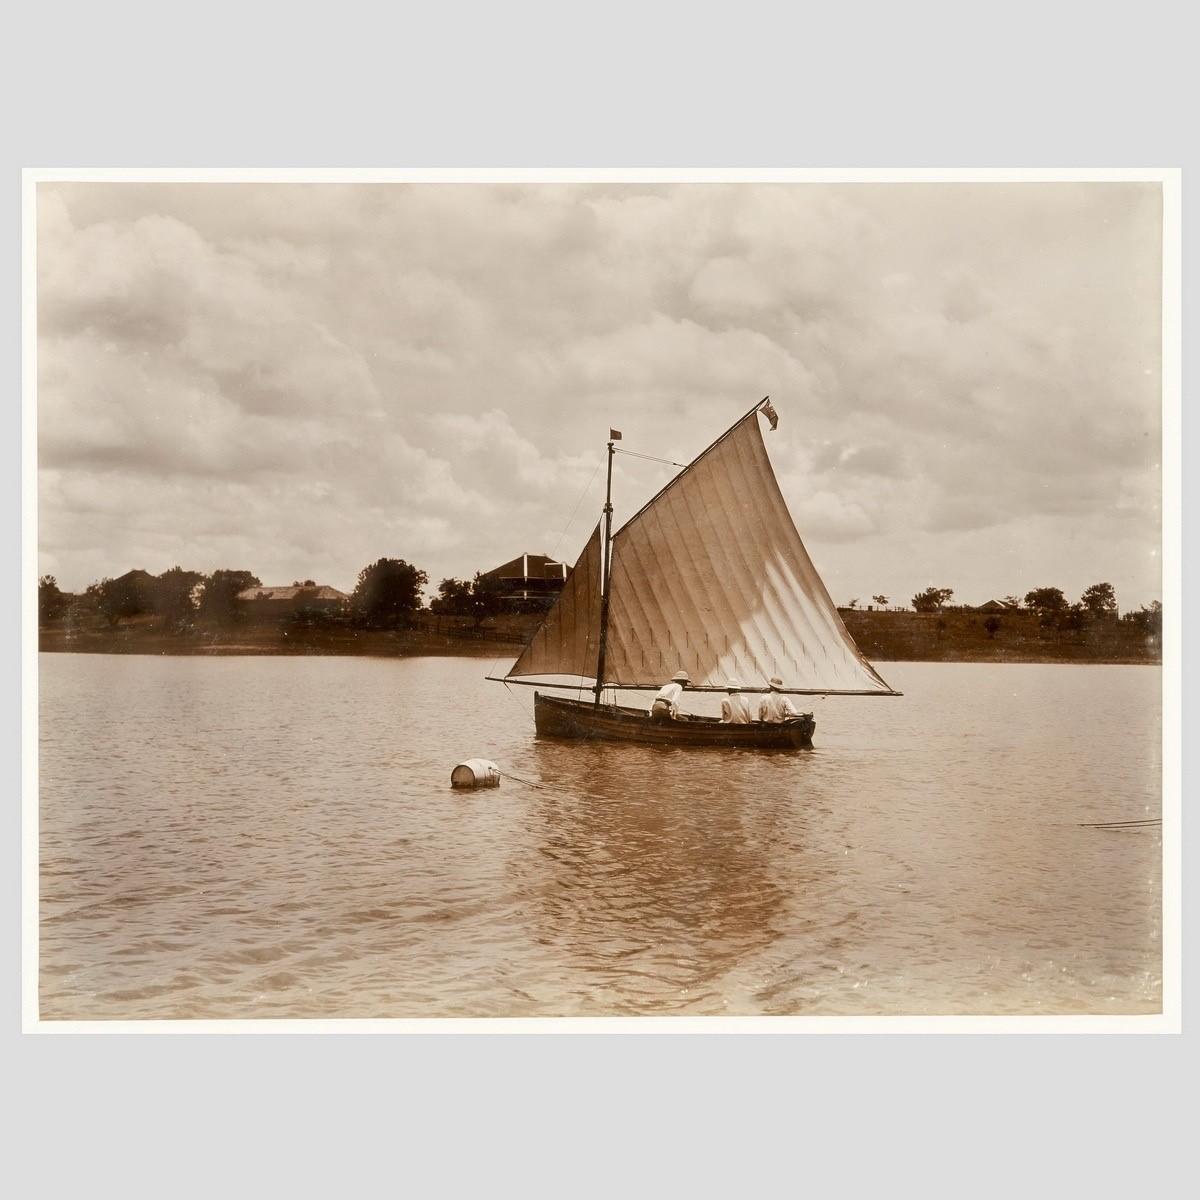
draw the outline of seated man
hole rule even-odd
[[[727,685],[728,696],[721,703],[721,723],[748,724],[753,720],[749,701],[746,696],[741,693],[739,682],[735,679],[729,681]]]
[[[798,716],[798,711],[788,696],[782,693],[783,682],[781,678],[776,676],[769,680],[771,690],[759,704],[758,720],[769,723],[781,723],[788,719]]]
[[[675,719],[685,719],[679,703],[684,689],[690,684],[690,677],[685,670],[680,670],[657,693],[651,707],[650,718],[654,721],[665,721]]]

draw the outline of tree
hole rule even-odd
[[[1148,637],[1157,638],[1161,636],[1162,624],[1162,603],[1156,600],[1152,602],[1150,606],[1143,606],[1140,610],[1127,612],[1121,619],[1131,623],[1144,632]]]
[[[405,624],[410,616],[421,607],[421,590],[429,580],[426,573],[401,559],[381,558],[361,571],[352,598],[352,607],[357,618],[366,625],[387,628]]]
[[[120,619],[157,612],[157,579],[143,571],[135,569],[116,579],[106,578],[89,586],[86,594],[101,614],[113,625]]]
[[[193,594],[199,584],[203,583],[205,578],[201,573],[184,570],[177,565],[167,570],[157,577],[155,609],[166,621],[175,622],[189,620],[194,616],[196,609]]]
[[[943,588],[936,588],[931,586],[912,598],[912,604],[915,611],[919,613],[925,613],[940,612],[953,595],[953,589]]]
[[[238,615],[237,594],[249,588],[261,586],[260,578],[248,571],[221,569],[214,572],[203,581],[199,602],[199,615],[206,621],[221,624],[227,624]]]
[[[1080,603],[1091,615],[1099,617],[1115,614],[1118,606],[1115,591],[1112,584],[1106,582],[1091,585],[1083,592]]]
[[[1024,598],[1026,605],[1032,610],[1043,615],[1059,613],[1067,609],[1068,605],[1064,595],[1060,588],[1044,587],[1029,591]]]
[[[66,598],[59,588],[55,577],[51,575],[45,575],[39,578],[38,596],[39,606],[39,623],[47,623],[57,620],[65,611],[67,604]]]
[[[342,615],[320,599],[321,587],[311,580],[304,583],[293,585],[297,589],[292,599],[293,608],[287,619],[295,626],[331,628],[341,623]]]
[[[106,598],[107,586],[112,583],[111,579],[106,578],[88,585],[84,593],[83,599],[85,607],[92,612],[111,621],[116,620],[109,615]]]
[[[886,608],[889,602],[889,598],[885,595],[880,594],[872,596],[873,603],[878,606]]]
[[[848,607],[852,610],[856,609],[859,602],[858,598],[852,598],[848,603]]]
[[[486,578],[477,572],[472,583],[471,594],[472,607],[471,612],[477,628],[488,618],[497,615],[505,609],[506,603],[499,591],[499,586],[497,581]]]
[[[1003,599],[1005,603],[1016,609],[1020,608],[1021,601],[1017,596],[1011,595],[1006,595]]]
[[[505,610],[506,602],[495,581],[487,579],[477,572],[472,582],[452,578],[442,580],[438,586],[439,597],[431,602],[431,611],[445,615],[471,616],[477,628],[488,618]]]
[[[984,623],[984,628],[989,639],[994,639],[1002,624],[999,618],[994,615],[987,617]]]
[[[431,611],[438,614],[466,616],[471,612],[471,598],[472,586],[468,581],[452,578],[442,579],[438,586],[438,597],[431,602]]]
[[[1079,603],[1068,606],[1057,615],[1058,628],[1063,631],[1081,633],[1088,627],[1089,610]]]

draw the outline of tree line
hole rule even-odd
[[[52,574],[39,579],[39,622],[47,625],[61,620],[73,609],[77,616],[93,616],[114,625],[125,617],[156,616],[164,626],[184,627],[196,623],[225,625],[245,618],[245,605],[236,599],[240,593],[263,584],[250,570],[222,569],[206,574],[174,566],[158,576],[136,571],[92,583],[80,596],[63,593]],[[335,616],[316,603],[317,586],[312,579],[292,582],[298,590],[290,616],[300,621],[343,620],[365,628],[396,628],[406,626],[424,606],[423,591],[429,582],[426,572],[402,559],[383,557],[361,569],[345,612]],[[1077,602],[1070,603],[1061,589],[1049,586],[1032,589],[1022,599],[1010,594],[1003,599],[1012,611],[1035,613],[1044,627],[1080,631],[1093,621],[1118,618],[1117,596],[1111,583],[1103,582],[1087,587]],[[471,618],[477,626],[511,607],[496,581],[477,573],[471,581],[451,577],[441,580],[428,610],[435,614]],[[954,589],[932,586],[912,597],[912,608],[919,613],[942,613],[949,608]],[[1152,636],[1161,633],[1161,602],[1119,615]],[[1000,628],[999,616],[992,614],[985,623],[990,637]],[[889,605],[889,596],[877,593],[871,600],[882,609]],[[553,592],[543,597],[546,606],[554,600]],[[306,593],[311,591],[312,605],[306,604]],[[857,609],[856,598],[848,606]]]
[[[114,624],[123,618],[151,615],[173,622],[199,618],[216,622],[232,619],[235,614],[237,593],[262,582],[252,572],[243,570],[218,570],[208,575],[174,566],[156,577],[143,572],[130,572],[118,578],[105,578],[89,585],[82,594],[62,593],[53,574],[39,578],[39,621],[52,624],[72,613],[81,616],[96,616]]]
[[[1013,611],[1023,611],[1036,615],[1043,627],[1067,631],[1084,629],[1093,621],[1118,619],[1132,624],[1149,634],[1157,635],[1161,632],[1162,610],[1161,602],[1155,600],[1149,605],[1120,614],[1115,589],[1111,583],[1101,581],[1086,588],[1078,601],[1071,603],[1059,587],[1043,587],[1032,589],[1021,599],[1014,595],[1004,596],[1004,602]],[[953,596],[953,589],[932,586],[912,597],[912,606],[917,613],[939,613],[945,610]],[[991,615],[985,625],[991,637],[1000,626],[999,616]],[[886,597],[875,596],[874,600],[886,602]]]
[[[78,596],[62,592],[52,574],[39,578],[39,623],[52,624],[69,616],[92,618],[114,625],[123,619],[145,616],[157,617],[163,626],[184,628],[195,623],[222,625],[245,619],[247,606],[236,598],[244,591],[263,586],[259,577],[249,570],[223,569],[206,574],[175,566],[157,576],[138,571],[96,581]],[[317,586],[313,580],[292,581],[297,590],[289,617],[301,621],[344,621],[369,629],[404,628],[424,606],[423,591],[428,583],[428,573],[402,559],[383,557],[363,568],[344,612],[333,614],[317,600]],[[476,625],[506,610],[509,604],[496,583],[477,573],[473,580],[443,579],[428,609],[435,614],[471,617]]]

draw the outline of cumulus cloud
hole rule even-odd
[[[251,567],[268,583],[313,576],[346,589],[364,564],[383,554],[405,556],[437,578],[469,575],[525,551],[573,556],[596,520],[606,428],[623,428],[628,448],[685,462],[762,395],[771,393],[784,420],[767,442],[798,525],[837,599],[879,591],[905,596],[934,580],[969,599],[1046,584],[1074,593],[1104,577],[1130,605],[1158,595],[1159,194],[1148,185],[384,185],[44,184],[38,202],[39,450],[42,567],[69,589],[134,566]],[[629,515],[670,476],[662,466],[621,459],[616,515]]]

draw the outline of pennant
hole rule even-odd
[[[779,418],[777,413],[769,401],[769,397],[765,397],[759,409],[767,418],[769,422],[771,431],[774,431],[777,427]]]
[[[622,440],[622,432],[610,428],[609,435],[609,441]]]

